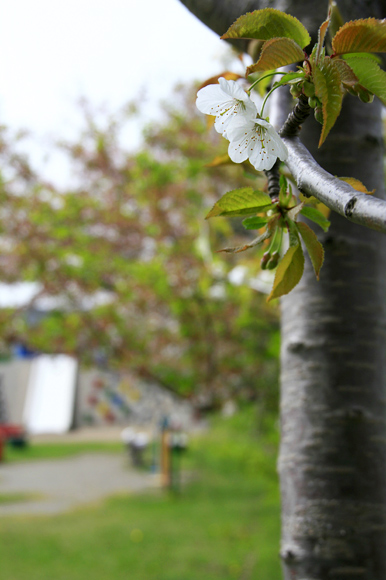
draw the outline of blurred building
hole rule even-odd
[[[105,368],[81,368],[75,358],[65,355],[38,354],[31,352],[22,345],[15,345],[13,354],[0,360],[0,422],[21,425],[31,434],[48,433],[63,433],[71,429],[87,426],[120,425],[157,425],[167,416],[175,419],[181,424],[188,427],[192,420],[192,408],[189,402],[164,389],[154,382],[142,379],[131,372],[113,372]],[[20,307],[30,303],[38,289],[36,284],[22,284],[12,285],[0,284],[0,308]],[[28,318],[44,316],[44,311],[59,305],[51,302],[35,304],[28,312]]]

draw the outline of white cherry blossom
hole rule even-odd
[[[243,119],[239,118],[230,125],[227,133],[227,137],[230,142],[228,150],[229,156],[233,162],[240,163],[248,159],[257,171],[270,170],[278,158],[282,161],[286,160],[288,156],[288,150],[278,134],[270,123],[262,119]]]
[[[257,115],[257,111],[256,106],[244,90],[234,81],[219,77],[219,84],[212,84],[205,87],[198,91],[196,103],[197,108],[202,112],[216,117],[214,126],[217,132],[228,138],[227,132],[229,128],[237,118],[250,119],[254,119]]]

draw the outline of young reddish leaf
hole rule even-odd
[[[330,38],[334,37],[337,31],[344,25],[344,21],[342,16],[337,6],[336,1],[332,1],[331,3],[330,1],[330,8],[331,12],[330,17],[330,21],[329,32]]]
[[[378,20],[374,18],[368,18],[348,22],[341,27],[333,38],[332,43],[334,54],[338,55],[342,54],[362,52],[386,52],[386,20]]]
[[[316,50],[315,55],[315,60],[316,64],[319,61],[322,51],[324,44],[325,37],[330,23],[331,8],[330,7],[328,18],[321,25],[318,32],[318,41]]]
[[[375,95],[386,105],[386,74],[372,58],[354,55],[351,55],[344,58],[358,79],[360,84],[366,89]]]
[[[309,226],[302,222],[298,222],[296,225],[301,236],[304,242],[306,248],[311,260],[315,273],[317,279],[319,280],[319,275],[324,259],[324,250],[322,244],[318,240],[314,232]]]
[[[217,251],[217,253],[223,252],[228,253],[239,253],[247,250],[258,245],[267,239],[272,236],[272,228],[269,223],[265,231],[251,242],[250,243],[235,247],[228,247]]]
[[[280,262],[277,268],[273,285],[271,292],[267,299],[267,301],[277,298],[290,292],[299,282],[302,276],[304,269],[304,256],[300,242],[296,245],[290,246],[286,253]]]
[[[289,38],[273,38],[264,43],[259,60],[254,64],[247,68],[246,75],[256,72],[270,71],[280,67],[298,62],[304,60],[304,53],[301,47],[293,40]]]
[[[341,82],[345,85],[349,85],[353,86],[358,83],[358,79],[351,68],[345,60],[337,58],[332,61],[334,66],[337,70],[340,76]]]
[[[227,193],[219,200],[215,204],[206,217],[206,219],[219,216],[239,216],[258,213],[264,206],[265,208],[273,204],[269,195],[263,192],[254,190],[250,187],[244,187]]]
[[[318,225],[326,232],[328,231],[330,225],[330,221],[323,215],[323,213],[316,208],[312,207],[303,207],[300,213],[305,217],[312,221]]]
[[[375,189],[370,191],[369,191],[361,181],[355,178],[349,177],[340,177],[339,179],[346,182],[357,191],[367,194],[372,195],[375,191]]]
[[[338,71],[335,67],[332,60],[328,58],[324,58],[315,68],[313,78],[315,86],[315,94],[322,103],[323,111],[323,124],[322,131],[319,143],[320,148],[334,124],[341,110],[342,102],[341,79]]]
[[[307,30],[299,20],[279,10],[271,8],[264,9],[255,11],[244,15],[237,19],[235,22],[221,38],[223,39],[244,38],[248,38],[262,40],[268,40],[281,37],[292,38],[301,48],[305,48],[309,44],[311,40],[310,36]]]

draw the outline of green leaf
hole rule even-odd
[[[254,230],[259,229],[265,225],[266,225],[269,219],[268,217],[263,217],[255,216],[257,217],[252,217],[244,219],[242,223],[243,223],[244,228],[248,230]]]
[[[206,217],[206,219],[219,216],[239,216],[257,213],[263,209],[272,205],[271,199],[269,195],[263,192],[254,190],[250,187],[244,187],[227,193],[218,201],[215,204]]]
[[[342,105],[341,79],[338,71],[335,67],[330,58],[325,58],[315,67],[313,77],[315,88],[315,94],[322,103],[323,111],[323,124],[321,136],[319,142],[319,147],[321,146],[339,115]]]
[[[345,57],[345,59],[363,87],[375,95],[386,105],[386,74],[373,59],[355,55]]]
[[[303,49],[310,43],[311,39],[307,30],[299,20],[279,10],[271,8],[264,9],[255,11],[244,15],[237,19],[235,22],[221,38],[223,39],[244,38],[248,38],[262,40],[268,40],[281,37],[290,38],[296,42]]]
[[[303,207],[300,213],[305,217],[312,221],[318,225],[326,232],[328,231],[330,225],[330,221],[326,219],[326,218],[318,209],[310,207]]]
[[[376,54],[363,52],[357,52],[359,53],[355,53],[347,55],[343,55],[342,58],[345,59],[348,57],[364,57],[371,60],[375,61],[377,64],[382,65],[382,58]],[[338,60],[340,59],[334,59],[334,61]]]
[[[275,83],[274,87],[278,87],[286,84],[290,84],[298,82],[304,79],[306,74],[302,71],[297,71],[295,72],[290,72],[285,75],[283,75],[281,79]]]
[[[302,276],[304,269],[304,257],[301,244],[299,243],[290,247],[278,265],[276,272],[272,290],[268,297],[267,301],[277,298],[290,292],[299,282]]]
[[[386,20],[378,20],[374,18],[368,18],[348,22],[341,27],[333,38],[332,43],[333,50],[336,55],[351,53],[366,52],[386,52]]]
[[[246,74],[248,75],[256,72],[269,71],[304,60],[304,53],[302,49],[294,40],[287,38],[273,38],[264,43],[259,60],[254,64],[247,68]]]
[[[296,226],[304,242],[306,248],[311,260],[315,273],[317,279],[319,280],[319,276],[320,270],[323,264],[324,258],[324,250],[322,244],[318,240],[315,233],[313,231],[307,224],[301,222],[297,222]]]

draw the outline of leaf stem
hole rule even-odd
[[[250,93],[255,86],[261,81],[267,78],[278,75],[279,74],[284,75],[288,73],[275,71],[271,73],[269,73],[259,78],[255,81],[254,81],[250,87],[246,92],[250,95]]]

